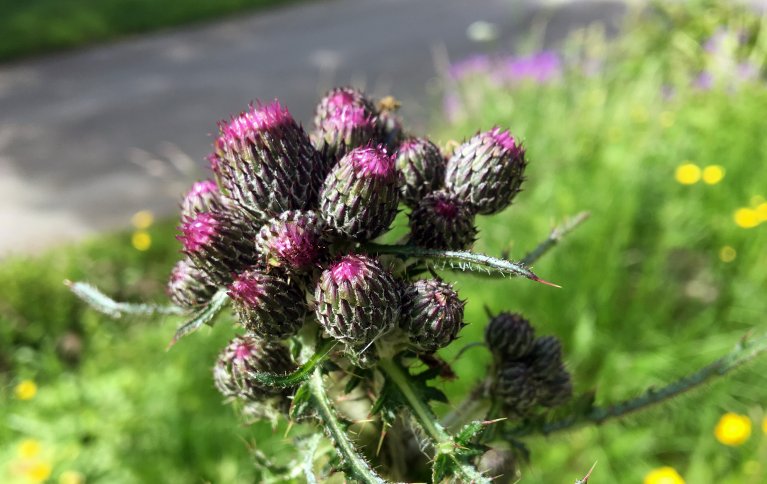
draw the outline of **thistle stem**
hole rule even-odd
[[[475,484],[492,482],[484,476],[472,466],[460,461],[455,455],[456,444],[453,437],[439,422],[429,406],[418,394],[411,382],[411,377],[407,370],[394,360],[390,359],[382,359],[379,363],[379,368],[399,390],[412,414],[426,434],[430,437],[437,453],[449,456],[455,462],[457,471],[462,474],[463,482],[470,482]]]
[[[386,482],[375,472],[358,452],[354,444],[349,438],[332,405],[325,390],[320,369],[316,368],[308,381],[315,404],[316,409],[327,431],[343,461],[348,467],[349,476],[360,482],[368,484],[382,484]]]
[[[521,265],[530,266],[548,252],[552,248],[556,245],[568,234],[589,218],[590,212],[582,212],[568,219],[562,224],[554,228],[546,239],[540,243],[520,261]]]
[[[750,341],[743,338],[736,347],[723,357],[695,372],[681,378],[659,389],[650,388],[637,397],[629,399],[608,406],[593,407],[584,414],[569,416],[560,420],[541,424],[525,424],[504,434],[510,438],[517,438],[536,433],[548,434],[573,428],[588,423],[600,424],[609,419],[618,418],[663,402],[683,393],[691,390],[712,379],[723,376],[745,363],[767,351],[767,333]]]
[[[78,297],[96,310],[113,318],[118,318],[126,314],[140,315],[144,316],[167,315],[182,315],[186,313],[184,309],[180,307],[172,305],[160,305],[119,302],[114,300],[102,292],[96,287],[84,282],[74,282],[65,280],[64,284]]]

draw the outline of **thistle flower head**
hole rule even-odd
[[[199,252],[206,246],[210,244],[218,232],[221,222],[214,213],[204,212],[196,215],[189,219],[183,221],[180,228],[182,233],[176,238],[182,242],[185,251],[193,253]]]
[[[371,118],[375,113],[375,108],[371,100],[361,90],[351,87],[338,87],[331,90],[322,98],[317,106],[315,114],[315,128],[320,129],[324,122],[334,116],[339,112],[349,108],[357,108],[361,110],[364,118]]]
[[[447,189],[468,203],[479,214],[491,214],[499,212],[509,205],[518,192],[524,179],[523,175],[526,164],[524,147],[506,130],[496,127],[489,131],[479,133],[458,147],[447,163],[445,179]]]
[[[407,334],[411,345],[419,351],[432,352],[449,344],[455,339],[463,324],[464,302],[459,299],[458,295],[451,285],[435,279],[417,280],[403,290],[400,325]]]
[[[425,195],[441,188],[444,182],[445,168],[446,162],[437,146],[426,138],[408,138],[400,144],[396,159],[396,165],[403,178],[403,184],[400,189],[402,201],[413,209]]]
[[[217,184],[212,180],[202,180],[204,181],[195,182],[185,196],[181,204],[181,209],[182,217],[191,218],[196,214],[202,212],[208,212],[222,207],[221,195]]]
[[[491,351],[499,361],[509,361],[522,359],[532,351],[535,338],[535,331],[529,322],[521,314],[504,312],[492,318],[485,329],[485,341]]]
[[[534,377],[533,371],[525,364],[520,362],[509,362],[500,367],[496,377],[494,389],[496,395],[502,399],[508,410],[520,414],[524,414],[538,404],[540,389]]]
[[[351,151],[348,155],[349,162],[354,169],[355,173],[358,177],[377,178],[389,181],[396,179],[397,176],[394,159],[386,151],[385,147],[368,145]]]
[[[254,142],[259,133],[278,130],[284,126],[295,124],[293,117],[285,107],[276,100],[265,105],[259,103],[250,105],[248,110],[234,116],[227,122],[219,123],[220,134],[216,142],[217,147],[224,150],[229,149],[236,149],[241,142]]]
[[[558,338],[554,336],[544,336],[535,339],[529,354],[526,356],[529,363],[539,378],[546,378],[557,374],[562,367],[563,363],[562,358],[562,345]]]
[[[171,272],[167,287],[167,293],[172,302],[178,306],[187,309],[192,309],[206,304],[211,298],[216,291],[216,287],[207,277],[204,273],[195,267],[189,258],[185,258],[176,263]]]
[[[195,213],[192,217],[185,217],[180,227],[181,233],[177,238],[183,243],[183,251],[191,260],[194,266],[204,273],[215,285],[227,285],[231,280],[231,275],[257,262],[257,253],[252,241],[255,236],[255,230],[252,224],[237,213],[223,209],[206,212]]]
[[[309,269],[317,263],[324,251],[324,245],[322,241],[322,223],[315,212],[308,211],[289,211],[282,214],[278,217],[267,222],[261,229],[256,239],[256,244],[259,251],[264,257],[267,264],[281,266],[290,271],[304,271]]]
[[[253,268],[239,273],[230,286],[228,292],[240,321],[247,329],[260,336],[271,339],[282,339],[296,334],[303,324],[308,311],[303,289],[295,282],[274,272],[265,272],[257,268]]]
[[[266,105],[251,105],[248,110],[220,125],[220,133],[215,142],[217,160],[215,172],[224,192],[234,201],[237,207],[255,221],[263,221],[287,210],[303,210],[314,204],[325,173],[321,160],[303,129],[280,103],[276,101]]]
[[[377,260],[361,255],[347,255],[330,265],[321,275],[315,291],[316,306],[315,313],[320,324],[330,336],[356,349],[365,349],[380,336],[391,330],[397,322],[400,310],[400,292],[395,280],[380,264]]]
[[[462,250],[470,247],[475,241],[477,234],[477,230],[474,224],[474,215],[468,204],[455,195],[442,190],[425,195],[410,214],[409,223],[411,231],[411,243],[421,247],[450,250]]]
[[[281,389],[267,386],[260,383],[249,375],[254,372],[285,374],[294,370],[296,366],[291,357],[287,347],[275,342],[266,341],[252,335],[236,336],[224,349],[221,353],[214,368],[214,381],[217,388],[225,397],[238,398],[248,401],[258,401],[281,393]]]
[[[320,194],[320,214],[330,230],[338,236],[359,240],[370,240],[387,231],[397,212],[398,198],[398,178],[393,159],[381,146],[371,146],[353,149],[337,163],[326,179]]]

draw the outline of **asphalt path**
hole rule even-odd
[[[306,125],[319,96],[333,85],[353,83],[377,95],[392,94],[403,102],[402,112],[409,126],[424,130],[438,111],[441,73],[447,63],[493,47],[468,39],[467,28],[476,21],[493,22],[499,32],[494,48],[512,49],[529,34],[532,25],[546,24],[545,43],[557,43],[569,30],[597,20],[617,23],[624,8],[615,1],[542,2],[530,0],[320,0],[238,16],[206,24],[126,39],[118,42],[0,66],[0,257],[15,253],[28,253],[111,229],[127,227],[132,213],[147,208],[162,216],[173,213],[186,186],[201,175],[217,121],[243,109],[250,101],[279,98]]]

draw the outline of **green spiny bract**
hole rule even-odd
[[[423,279],[406,286],[402,295],[402,305],[400,321],[400,326],[407,335],[411,346],[421,352],[433,352],[451,343],[457,336],[463,324],[464,302],[460,300],[457,293],[451,285],[436,279]]]
[[[394,328],[399,316],[401,295],[396,281],[375,259],[360,255],[348,255],[335,262],[322,273],[315,291],[316,307],[315,311],[317,319],[322,328],[333,338],[347,344],[351,351],[360,351]]]
[[[215,170],[222,183],[225,194],[234,201],[236,206],[257,220],[265,220],[287,210],[301,210],[310,208],[315,202],[322,179],[323,169],[320,158],[303,129],[277,101],[265,106],[251,106],[249,110],[220,125],[220,134],[215,143],[217,159]]]
[[[283,213],[278,217],[271,219],[262,226],[256,238],[256,246],[266,265],[280,267],[289,272],[296,273],[305,272],[315,267],[323,256],[326,248],[323,239],[323,228],[324,224],[315,211],[289,211]]]
[[[409,138],[400,144],[396,158],[396,165],[398,170],[402,175],[402,185],[400,189],[402,203],[414,209],[420,200],[429,193],[440,189],[444,184],[446,162],[439,148],[427,138]]]
[[[308,311],[303,288],[294,280],[289,279],[275,270],[268,272],[264,269],[254,268],[239,273],[229,288],[229,294],[241,324],[257,335],[267,339],[282,339],[296,334],[303,324]]]
[[[296,367],[286,346],[276,342],[264,340],[252,335],[236,336],[222,351],[214,368],[213,373],[215,385],[224,396],[249,401],[258,401],[285,393],[283,389],[267,386],[252,377],[252,373],[264,373],[282,375],[292,372]]]
[[[380,147],[374,146],[353,149],[337,163],[325,180],[320,196],[320,214],[330,230],[338,237],[363,241],[370,240],[386,232],[397,214],[398,198],[398,178],[392,157]]]
[[[200,269],[214,284],[222,286],[226,285],[231,281],[232,275],[256,263],[258,258],[253,242],[256,232],[256,227],[240,213],[232,210],[217,210],[219,211],[203,212],[182,220],[180,228],[181,233],[177,238],[183,243],[183,251],[190,259],[196,268]]]
[[[448,190],[464,200],[479,214],[494,214],[506,208],[520,190],[526,164],[524,147],[508,132],[497,127],[489,131],[479,133],[458,147],[447,163],[445,183]]]
[[[519,314],[506,312],[498,314],[491,319],[485,329],[485,342],[498,361],[509,361],[522,359],[533,350],[535,338],[535,331],[529,322]]]
[[[409,215],[410,243],[417,246],[432,249],[455,250],[463,250],[472,246],[477,236],[477,231],[474,221],[475,217],[470,208],[465,202],[455,195],[444,191],[436,191],[428,194],[422,199]]]
[[[215,293],[217,288],[201,270],[197,269],[189,258],[184,258],[176,263],[171,272],[170,278],[167,285],[167,293],[171,301],[176,305],[185,309],[194,309],[207,304]]]

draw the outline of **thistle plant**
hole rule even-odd
[[[438,388],[440,380],[454,375],[450,364],[439,357],[441,348],[461,344],[461,329],[472,322],[464,320],[464,300],[447,278],[451,271],[473,272],[485,278],[519,277],[554,288],[529,267],[586,218],[583,214],[570,219],[518,261],[468,251],[478,235],[474,217],[504,211],[521,190],[528,154],[519,139],[501,126],[479,132],[445,156],[433,141],[407,133],[394,112],[398,104],[390,97],[376,103],[359,90],[339,87],[326,95],[317,107],[314,130],[308,135],[280,103],[256,104],[222,124],[210,158],[211,180],[195,183],[181,203],[180,239],[183,257],[175,266],[168,282],[169,306],[117,303],[86,283],[69,283],[73,292],[113,318],[126,314],[187,316],[171,343],[216,320],[229,304],[239,333],[222,351],[213,366],[213,381],[226,401],[235,403],[245,418],[299,423],[292,465],[271,465],[259,453],[264,479],[317,481],[339,471],[354,482],[514,482],[528,457],[523,438],[536,433],[547,433],[626,414],[682,392],[735,367],[767,348],[765,340],[745,341],[729,355],[689,377],[624,402],[602,407],[595,405],[592,392],[577,396],[560,340],[551,335],[536,335],[535,324],[516,311],[490,315],[483,346],[493,357],[485,376],[461,402],[450,402]],[[374,241],[386,233],[402,207],[409,211],[409,234],[394,245]],[[453,410],[446,413],[439,404],[450,403]]]

